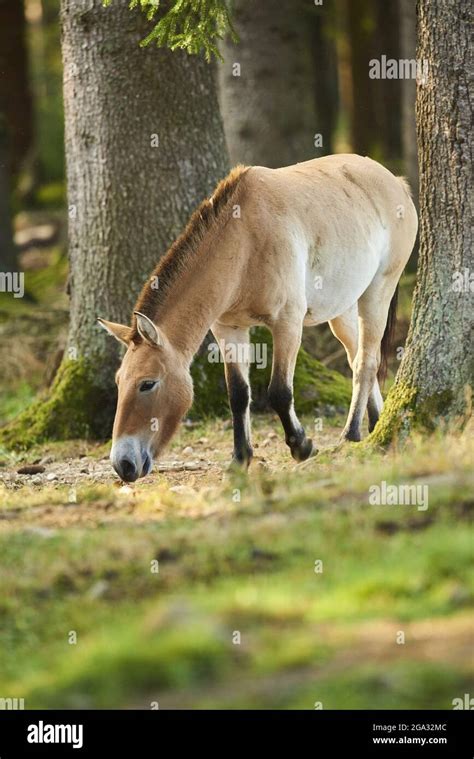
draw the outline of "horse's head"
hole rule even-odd
[[[153,458],[159,455],[176,430],[182,418],[192,404],[193,393],[191,377],[187,363],[168,341],[162,330],[143,314],[135,312],[137,329],[99,319],[102,326],[117,339],[128,347],[117,374],[118,399],[113,431],[113,443],[110,457],[114,468],[121,479],[131,482],[146,475],[152,470]]]

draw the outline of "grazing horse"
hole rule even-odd
[[[393,325],[398,281],[414,245],[418,221],[407,183],[370,158],[341,153],[277,169],[238,166],[218,185],[213,195],[201,203],[183,232],[157,266],[137,301],[130,327],[99,319],[102,326],[128,347],[116,376],[118,399],[110,460],[122,480],[132,481],[151,472],[152,463],[172,437],[194,399],[189,365],[210,328],[220,346],[233,346],[233,360],[225,362],[225,376],[233,419],[234,461],[247,465],[251,460],[249,364],[242,356],[249,355],[249,327],[264,324],[273,334],[273,363],[268,395],[270,404],[280,417],[292,456],[302,462],[315,451],[296,415],[293,402],[293,377],[303,327],[326,322],[345,348],[353,374],[353,395],[343,438],[359,442],[363,417],[367,408],[370,431],[375,427],[383,404],[377,377],[386,359],[389,333]]]

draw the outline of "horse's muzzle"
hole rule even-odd
[[[113,467],[118,475],[123,481],[132,482],[149,474],[152,468],[152,460],[150,455],[147,450],[132,437],[121,438],[114,443],[110,456]]]

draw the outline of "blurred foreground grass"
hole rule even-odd
[[[474,593],[473,536],[470,520],[472,500],[472,445],[467,436],[413,442],[402,452],[381,456],[358,445],[327,452],[305,465],[272,472],[255,466],[249,477],[235,476],[195,491],[184,486],[173,493],[162,475],[151,484],[123,490],[112,485],[78,486],[76,503],[68,503],[68,488],[0,490],[0,697],[25,698],[27,708],[148,708],[155,701],[163,708],[311,708],[320,701],[324,708],[452,708],[452,700],[472,690],[474,625],[471,610]],[[429,506],[369,506],[369,487],[382,482],[428,485]],[[84,521],[64,525],[62,514],[81,513]],[[38,516],[48,512],[48,527],[42,527]],[[71,630],[77,634],[77,644],[68,643]]]

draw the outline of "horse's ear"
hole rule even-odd
[[[98,317],[98,321],[103,328],[110,334],[118,340],[127,346],[130,341],[132,333],[132,329],[130,327],[116,323],[108,321]]]
[[[162,347],[164,343],[163,337],[160,332],[159,328],[155,325],[151,319],[145,315],[135,310],[134,315],[136,316],[138,332],[143,339],[154,347]]]

